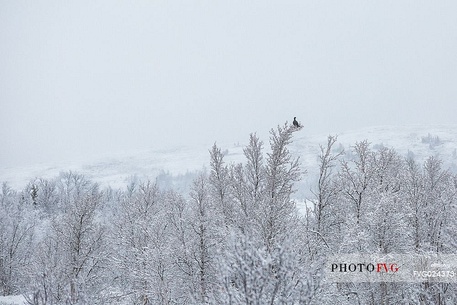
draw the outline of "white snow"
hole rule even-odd
[[[19,296],[0,296],[0,305],[22,305],[27,304],[23,296],[21,295],[17,295]]]
[[[52,178],[57,176],[59,172],[71,170],[76,171],[99,183],[103,186],[109,185],[114,188],[125,187],[130,179],[135,176],[141,179],[149,178],[153,179],[161,173],[165,172],[174,175],[181,175],[209,167],[209,151],[212,147],[177,147],[166,150],[143,150],[119,153],[109,153],[84,162],[78,161],[71,163],[41,164],[28,167],[0,168],[0,183],[6,181],[15,189],[20,190],[33,178]],[[348,152],[355,143],[366,139],[371,143],[371,147],[375,149],[381,145],[392,148],[405,157],[412,154],[418,162],[423,162],[428,156],[437,156],[442,159],[445,167],[457,168],[457,125],[450,126],[381,126],[343,132],[338,135],[337,149],[343,148]],[[310,187],[315,184],[318,167],[318,157],[320,150],[319,145],[326,145],[328,134],[309,135],[304,128],[294,134],[294,141],[290,149],[295,156],[299,156],[303,168],[307,173],[296,187],[299,189],[294,198],[298,210],[304,214],[307,208],[312,208]],[[226,163],[245,161],[243,150],[244,145],[226,145],[217,143],[224,153]],[[0,297],[0,305],[22,305],[26,304],[23,296]],[[440,138],[440,144],[433,146],[423,140],[429,135]],[[268,150],[268,139],[263,139],[266,153]]]
[[[52,178],[58,176],[59,172],[72,170],[84,175],[88,178],[99,183],[103,186],[110,186],[114,188],[124,188],[133,176],[142,180],[153,179],[162,173],[168,173],[175,176],[197,171],[209,167],[209,151],[212,147],[203,147],[197,146],[175,147],[164,150],[142,150],[114,153],[108,152],[104,155],[83,161],[79,160],[71,163],[40,164],[24,167],[0,168],[0,183],[6,181],[15,189],[21,189],[31,180],[35,178]],[[456,167],[457,159],[457,125],[433,126],[379,126],[344,132],[339,133],[336,147],[344,148],[347,152],[355,143],[367,139],[372,145],[372,149],[382,145],[390,148],[394,148],[397,152],[406,157],[408,153],[413,154],[418,162],[423,162],[428,156],[437,156],[443,159],[445,167]],[[306,125],[303,129],[294,133],[294,141],[290,148],[291,152],[300,157],[302,168],[308,172],[303,178],[301,185],[305,185],[306,190],[302,191],[309,195],[309,186],[313,184],[317,173],[319,146],[326,144],[328,134],[307,134]],[[247,132],[245,142],[239,145],[216,143],[226,154],[225,159],[226,163],[235,162],[244,162],[243,148],[250,136]],[[433,147],[421,140],[428,135],[440,137],[441,144]],[[265,151],[268,151],[269,139],[261,139],[264,143]],[[300,199],[304,198],[302,193],[297,195]]]

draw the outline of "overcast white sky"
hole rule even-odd
[[[189,1],[44,1],[0,0],[0,167],[66,160],[102,152],[146,148],[160,148],[177,145],[245,142],[252,131],[266,138],[269,129],[297,117],[305,126],[303,133],[334,133],[372,125],[413,124],[455,124],[457,109],[457,1],[451,1]]]

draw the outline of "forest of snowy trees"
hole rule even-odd
[[[300,213],[291,197],[295,190],[295,185],[306,173],[298,156],[291,154],[287,147],[292,141],[294,129],[284,125],[271,130],[269,143],[265,144],[254,134],[250,135],[249,143],[244,149],[245,163],[229,164],[224,161],[223,150],[215,145],[210,149],[208,170],[203,170],[194,180],[190,194],[180,194],[173,190],[161,188],[153,180],[130,184],[124,189],[103,188],[75,172],[63,173],[54,179],[34,179],[22,190],[14,190],[4,182],[0,194],[0,295],[25,295],[30,305],[95,304],[332,304],[457,304],[457,284],[444,282],[336,283],[327,281],[323,270],[327,256],[351,253],[393,253],[410,254],[433,253],[457,253],[457,176],[442,166],[440,159],[431,156],[421,165],[411,158],[404,158],[393,149],[382,147],[374,150],[367,141],[355,143],[351,150],[344,152],[337,147],[337,137],[329,136],[318,157],[319,175],[306,211]]]

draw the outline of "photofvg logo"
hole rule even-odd
[[[399,269],[397,263],[387,263],[382,263],[332,263],[331,272],[379,272],[377,273],[384,272],[397,272]]]
[[[389,254],[385,255],[375,254],[345,254],[333,255],[328,258],[325,268],[326,280],[332,282],[442,282],[457,283],[457,255],[451,254],[444,254],[440,255],[436,254],[423,254],[419,255],[415,254]]]

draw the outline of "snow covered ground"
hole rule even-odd
[[[110,186],[114,188],[124,188],[133,179],[154,179],[158,176],[160,181],[185,189],[193,178],[196,171],[209,167],[209,147],[193,146],[171,148],[164,150],[143,150],[113,153],[108,152],[104,155],[95,157],[87,160],[64,163],[46,164],[38,164],[34,166],[5,168],[0,168],[0,182],[8,182],[14,189],[21,189],[31,180],[35,178],[53,178],[63,171],[76,171],[99,183],[103,186]],[[457,125],[437,126],[379,126],[338,133],[338,147],[350,152],[350,147],[356,143],[366,139],[371,143],[371,147],[375,149],[382,145],[397,150],[402,156],[412,155],[420,163],[430,156],[439,156],[443,161],[445,167],[457,168]],[[310,188],[315,182],[318,166],[319,145],[325,145],[327,140],[327,134],[307,134],[306,127],[294,134],[294,141],[290,148],[295,155],[300,157],[303,169],[308,171],[298,186],[297,201],[310,196]],[[248,134],[241,144],[232,144],[216,143],[226,153],[225,162],[244,162],[243,148],[248,138]],[[268,139],[263,139],[265,151],[268,151]]]
[[[27,304],[23,296],[0,296],[0,305],[22,305]]]

